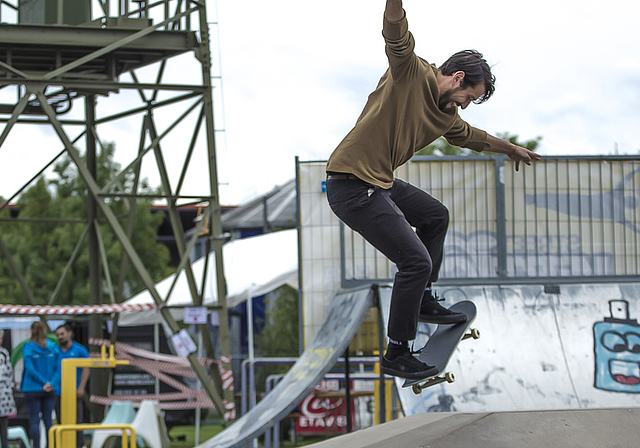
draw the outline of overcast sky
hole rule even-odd
[[[501,0],[438,2],[422,0],[406,0],[404,4],[418,55],[438,65],[456,51],[472,48],[481,51],[492,66],[497,80],[496,94],[485,104],[471,106],[460,115],[471,124],[493,133],[508,131],[526,139],[543,136],[540,153],[547,155],[613,154],[616,143],[619,153],[639,154],[640,141],[640,2],[629,0],[598,1],[586,0],[540,0],[532,3]],[[222,191],[230,198],[245,198],[253,193],[263,192],[294,177],[294,155],[304,160],[326,159],[355,122],[370,92],[374,89],[387,64],[381,30],[385,0],[263,1],[218,0],[227,146],[221,179],[230,182]]]
[[[207,2],[211,16],[214,58],[222,63],[214,68],[214,75],[222,74],[222,89],[216,89],[216,126],[226,131],[217,134],[222,204],[239,204],[295,177],[294,156],[303,160],[325,160],[354,124],[368,96],[387,67],[381,30],[385,0],[339,0],[307,1],[219,0]],[[472,125],[494,133],[509,131],[524,140],[543,136],[539,152],[546,155],[613,154],[616,147],[621,154],[638,154],[640,149],[640,36],[640,2],[629,0],[596,1],[588,0],[540,0],[528,3],[500,0],[441,2],[410,0],[404,2],[410,28],[416,39],[416,54],[438,65],[459,50],[472,48],[483,52],[497,79],[496,93],[487,103],[462,110],[460,115]],[[30,126],[17,126],[2,149],[11,152],[11,165],[4,164],[0,178],[0,195],[8,197],[62,147],[59,142],[42,144],[43,131],[34,132]],[[114,141],[125,166],[137,149],[139,121],[102,131],[101,138]],[[138,99],[136,92],[99,98],[99,107],[114,114]],[[167,74],[177,82],[185,82],[187,74],[199,73],[199,66],[185,62],[178,71]],[[185,154],[166,154],[168,164],[180,166]],[[44,147],[48,151],[40,161],[36,157]],[[153,184],[159,184],[158,176],[148,175]],[[188,178],[201,181],[199,174]]]

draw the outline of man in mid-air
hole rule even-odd
[[[480,152],[484,150],[507,155],[514,163],[517,172],[521,162],[528,165],[540,159],[540,155],[472,127],[459,117],[458,108],[465,109],[471,102],[479,104],[489,99],[494,91],[495,79],[488,64],[476,50],[457,52],[438,68],[414,54],[414,39],[409,30],[401,0],[386,0],[383,29],[389,67],[370,96],[355,126],[333,152],[327,164],[327,197],[334,214],[397,265],[398,271],[394,279],[388,329],[389,344],[381,363],[381,370],[387,374],[412,379],[420,379],[436,374],[436,368],[421,362],[410,351],[408,341],[415,339],[418,322],[453,324],[466,321],[466,315],[453,312],[439,304],[432,290],[432,285],[437,279],[443,256],[443,246],[450,215],[445,206],[422,190],[394,177],[394,170],[405,163],[418,151],[443,135],[451,144]]]

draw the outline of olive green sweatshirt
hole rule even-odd
[[[440,94],[437,82],[437,68],[414,54],[415,43],[405,18],[398,22],[391,22],[384,18],[383,34],[386,44],[386,52],[389,62],[389,68],[380,80],[376,89],[369,97],[364,109],[353,128],[330,156],[326,169],[331,172],[350,173],[366,182],[387,189],[392,187],[395,169],[408,161],[418,151],[443,135],[453,145],[469,148],[479,152],[483,150],[486,140],[486,132],[472,127],[460,118],[456,106],[442,111],[438,106]]]

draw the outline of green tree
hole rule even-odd
[[[516,134],[511,134],[508,132],[500,132],[502,133],[497,133],[497,137],[508,141],[514,144],[525,148],[531,151],[535,151],[539,146],[543,138],[542,136],[538,136],[532,139],[526,140],[520,140],[520,137]]]
[[[440,137],[432,143],[424,148],[415,153],[415,155],[468,155],[471,151],[471,150],[452,145],[443,137]]]
[[[417,152],[416,155],[461,155],[478,154],[473,151],[465,148],[461,148],[450,144],[443,136],[436,140],[436,141]],[[519,135],[506,132],[496,133],[496,136],[522,147],[524,147],[532,151],[536,150],[539,146],[543,136],[538,136],[532,139],[521,141]]]
[[[285,285],[268,294],[266,298],[266,314],[264,327],[256,337],[256,350],[259,356],[272,357],[297,357],[299,348],[298,296],[297,291],[290,287]],[[281,366],[262,366],[256,374],[256,385],[259,390],[263,390],[268,375],[286,372],[290,368],[289,364]]]
[[[55,165],[53,178],[40,177],[18,200],[19,217],[21,221],[47,218],[48,222],[0,222],[0,233],[19,270],[39,303],[47,304],[86,225],[88,191],[75,166],[68,157]],[[160,279],[169,273],[169,251],[164,245],[157,243],[157,230],[163,219],[162,213],[151,213],[151,201],[138,199],[136,205],[133,230],[131,241],[154,279]],[[77,258],[61,287],[56,304],[87,304],[89,300],[89,251],[86,237]],[[0,257],[0,303],[26,303],[24,292],[4,257]],[[100,233],[104,243],[112,284],[117,287],[122,249],[110,228],[103,220],[99,220]],[[97,183],[104,186],[122,168],[114,160],[114,144],[108,144],[97,156]],[[109,201],[109,205],[125,228],[130,203],[127,199],[115,198]],[[128,269],[125,280],[127,288],[132,294],[141,290],[145,287],[133,269]],[[134,174],[128,174],[121,183],[129,192],[134,182]],[[146,181],[142,181],[137,192],[144,193],[153,192]],[[9,211],[5,209],[0,216],[9,219]],[[108,294],[106,280],[103,284],[103,293]],[[55,220],[78,220],[77,224]]]

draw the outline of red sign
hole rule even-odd
[[[346,432],[347,421],[345,400],[343,396],[339,396],[327,398],[323,397],[317,397],[319,393],[335,392],[337,396],[340,395],[340,381],[336,379],[330,380],[324,379],[314,389],[300,404],[300,409],[301,413],[296,422],[296,431],[300,434],[307,434],[342,433]]]

